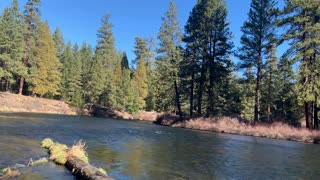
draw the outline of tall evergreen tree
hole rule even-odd
[[[133,60],[131,64],[133,71],[137,66],[138,61],[142,58],[145,64],[147,75],[148,81],[147,79],[148,85],[148,94],[146,98],[146,110],[150,110],[148,111],[154,110],[155,103],[154,100],[155,99],[153,89],[154,91],[154,86],[155,80],[154,75],[153,58],[155,53],[154,52],[154,44],[153,39],[152,37],[148,38],[135,37],[135,41],[134,52],[137,58]]]
[[[57,57],[61,60],[64,49],[65,44],[64,43],[64,39],[63,35],[60,30],[59,28],[56,28],[53,34],[53,38],[55,42],[57,51]]]
[[[263,64],[266,57],[269,49],[273,43],[275,35],[275,23],[276,13],[275,9],[276,1],[272,0],[252,0],[250,8],[248,15],[248,20],[244,22],[244,23],[241,29],[243,33],[241,40],[242,47],[239,50],[239,56],[242,61],[240,66],[243,68],[255,67],[255,71],[256,73],[255,77],[256,81],[255,90],[254,121],[256,124],[259,120],[259,116],[261,87],[261,81],[263,69]]]
[[[36,51],[34,59],[31,63],[30,78],[29,82],[31,83],[32,87],[32,94],[36,94],[42,96],[48,94],[56,95],[59,94],[59,87],[61,79],[61,75],[59,70],[61,66],[60,62],[56,56],[57,51],[56,48],[55,43],[51,35],[50,29],[47,23],[41,23],[39,27],[39,33],[38,40],[36,46]]]
[[[37,27],[39,27],[40,19],[40,9],[39,7],[41,3],[41,0],[28,0],[25,6],[24,15],[25,23],[27,27],[25,31],[24,32],[24,37],[26,45],[25,46],[23,62],[24,67],[27,67],[28,63],[28,61],[32,61],[34,60],[35,48],[37,38]],[[23,90],[25,78],[22,74],[20,77],[19,88],[19,94],[21,95]],[[32,68],[35,69],[35,68],[36,67]]]
[[[117,63],[117,57],[115,48],[114,43],[114,38],[112,30],[112,26],[113,26],[110,22],[110,15],[106,14],[102,19],[102,26],[99,28],[97,36],[98,36],[97,42],[96,55],[97,61],[100,61],[104,70],[103,78],[105,79],[104,90],[99,99],[99,103],[113,108],[115,105],[115,93],[114,74],[114,70]]]
[[[221,0],[217,1],[209,0],[203,0],[197,2],[190,15],[185,29],[186,33],[184,39],[187,44],[187,52],[191,55],[192,59],[185,59],[193,63],[188,63],[192,69],[192,84],[196,78],[198,82],[197,86],[198,90],[197,96],[198,110],[198,114],[201,115],[203,110],[203,106],[204,94],[206,97],[207,115],[216,114],[221,111],[221,105],[224,103],[218,99],[222,97],[223,93],[220,88],[227,85],[231,70],[231,61],[229,57],[230,56],[233,45],[231,41],[231,33],[228,27],[230,25],[227,21],[227,13],[225,1]],[[200,77],[195,77],[195,74],[200,74]],[[192,88],[191,93],[195,85],[191,85]],[[198,73],[194,71],[198,69]],[[203,93],[207,91],[207,95]]]
[[[72,50],[71,43],[72,42],[69,42],[66,47],[62,55],[63,64],[62,83],[62,94],[63,99],[69,102],[74,106],[80,106],[84,103],[83,102],[81,91],[82,86],[81,79],[81,63],[78,57],[77,53],[78,53],[76,44]]]
[[[277,46],[273,45],[268,52],[268,56],[265,65],[265,72],[263,72],[262,82],[262,86],[261,91],[262,89],[261,98],[262,96],[261,107],[261,116],[262,120],[264,118],[269,124],[273,121],[275,113],[275,105],[274,100],[276,92],[275,86],[275,82],[277,78],[276,76],[278,60],[276,53],[276,47]]]
[[[282,57],[279,62],[278,64],[277,71],[276,75],[277,79],[274,83],[275,89],[275,97],[274,99],[276,107],[275,108],[275,117],[283,119],[290,124],[296,126],[300,124],[299,121],[302,117],[303,112],[303,108],[299,105],[298,100],[298,93],[296,89],[296,75],[293,70],[292,67],[293,63],[292,60],[291,60],[286,57]]]
[[[181,46],[182,32],[181,34],[180,26],[177,20],[177,13],[176,6],[173,0],[171,0],[169,8],[165,15],[162,19],[162,25],[158,37],[160,41],[160,46],[158,50],[158,55],[156,63],[157,67],[157,83],[161,83],[158,92],[164,96],[156,97],[162,100],[163,110],[170,110],[170,107],[175,107],[181,118],[182,113],[180,101],[180,97],[179,82],[180,84],[179,75],[179,67],[182,57],[180,48]]]
[[[7,91],[11,90],[11,85],[16,80],[18,76],[23,75],[24,77],[27,73],[26,69],[21,62],[25,45],[23,35],[24,28],[24,24],[22,15],[19,11],[19,8],[17,0],[13,0],[12,7],[5,9],[2,17],[0,17],[0,83],[3,82],[4,88],[1,88]]]
[[[133,83],[136,90],[138,96],[138,100],[139,108],[140,110],[144,109],[146,105],[145,98],[147,97],[148,93],[148,85],[147,74],[145,64],[143,59],[141,58],[138,63],[137,67],[133,75]]]
[[[89,102],[91,102],[90,99],[88,92],[92,91],[91,90],[89,86],[90,76],[92,70],[93,64],[93,60],[94,54],[92,49],[90,45],[88,45],[85,43],[83,43],[80,49],[79,54],[79,59],[81,66],[81,81],[83,93],[83,100],[88,103]]]
[[[123,110],[125,108],[124,105],[125,101],[124,103],[125,98],[124,100],[125,93],[124,95],[124,89],[122,88],[123,78],[123,69],[122,65],[123,61],[123,56],[122,58],[123,53],[122,53],[118,55],[117,63],[114,70],[114,76],[115,94],[115,108]]]
[[[319,81],[320,76],[318,71],[320,62],[319,51],[319,47],[320,43],[319,39],[320,35],[320,29],[319,25],[320,21],[320,2],[316,0],[305,1],[301,0],[285,0],[285,7],[283,11],[284,17],[280,20],[279,25],[289,27],[287,31],[284,34],[283,39],[288,40],[291,47],[286,54],[293,54],[293,62],[300,62],[299,91],[299,100],[304,104],[305,110],[306,127],[312,129],[312,120],[316,125],[318,124],[317,113],[317,106],[319,99],[318,97],[320,92]],[[312,107],[315,105],[316,108]]]

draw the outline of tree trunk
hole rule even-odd
[[[67,161],[65,165],[74,175],[81,179],[94,180],[112,180],[112,178],[102,173],[95,167],[85,162],[74,156],[72,156],[67,158]]]
[[[192,69],[191,79],[191,83],[190,98],[190,118],[194,117],[193,116],[193,103],[194,99],[193,101],[194,97],[194,79],[195,73],[193,67]]]
[[[214,41],[212,46],[212,38],[210,38],[209,48],[210,53],[209,51],[210,58],[208,59],[209,61],[209,80],[208,97],[208,102],[207,115],[210,116],[210,115],[214,110],[214,91],[213,93],[214,87],[214,69],[215,53],[216,41],[215,43],[216,35],[215,33],[213,41]]]
[[[180,101],[180,96],[178,86],[177,81],[176,79],[174,83],[175,89],[176,99],[176,103],[177,107],[180,120],[181,122],[182,118],[182,113]]]
[[[312,128],[311,124],[312,118],[311,102],[305,102],[305,112],[306,124],[306,128],[310,129]]]
[[[315,96],[314,109],[313,107],[314,113],[314,117],[313,115],[314,121],[314,129],[318,130],[319,128],[319,124],[318,120],[319,122],[318,116],[318,112],[319,110],[317,100],[318,100],[317,95]]]
[[[202,102],[203,88],[205,76],[205,70],[204,61],[201,68],[200,85],[199,83],[198,96],[198,115],[201,116],[202,114]]]
[[[22,76],[20,76],[19,87],[19,93],[17,94],[22,95],[23,88],[24,84],[24,77]]]
[[[24,54],[23,62],[23,66],[26,67],[27,67],[27,54],[29,43],[29,38],[27,34],[26,45],[27,43],[26,48]],[[21,95],[22,95],[23,89],[25,79],[21,74],[19,84],[19,90],[18,94]]]
[[[260,55],[258,60],[257,75],[256,84],[255,93],[255,97],[254,114],[254,123],[258,123],[259,119],[259,105],[260,99],[259,94],[260,90],[261,76],[261,69],[262,71],[261,62],[261,57]]]
[[[271,96],[272,91],[271,93],[272,89],[272,70],[271,65],[270,63],[269,75],[268,90],[268,98],[267,113],[267,119],[268,123],[271,123],[272,119],[271,118],[271,102],[272,96],[271,98],[272,94]]]

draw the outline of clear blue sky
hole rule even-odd
[[[97,30],[100,26],[100,20],[104,14],[108,13],[112,15],[111,20],[114,26],[113,30],[115,37],[117,50],[125,51],[128,55],[130,61],[135,58],[133,53],[134,37],[138,36],[142,37],[157,36],[161,23],[161,18],[168,9],[170,0],[90,0],[42,0],[42,4],[41,8],[42,12],[42,19],[48,21],[52,31],[57,27],[59,27],[63,34],[66,41],[76,42],[80,45],[84,41],[95,47],[96,43],[96,36]],[[234,35],[234,42],[237,48],[238,47],[241,34],[240,28],[245,20],[246,20],[251,0],[227,0],[227,7],[229,11],[229,14],[228,18],[231,23],[230,28]],[[178,15],[182,30],[188,18],[190,12],[197,0],[175,0],[178,10]],[[13,0],[0,0],[0,10],[10,5]],[[21,8],[22,9],[27,0],[18,0]]]

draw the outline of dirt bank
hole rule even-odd
[[[4,92],[0,92],[0,112],[25,112],[40,113],[55,114],[76,115],[77,113],[76,109],[72,108],[66,103],[61,101],[45,99],[41,98],[27,96],[23,96]]]
[[[147,121],[155,122],[158,118],[158,117],[162,115],[162,113],[154,112],[148,112],[142,111],[138,113],[132,114],[125,112],[121,111],[113,110],[109,108],[95,104],[86,104],[84,108],[83,113],[82,115],[86,115],[98,117],[116,118],[125,119],[131,119]]]

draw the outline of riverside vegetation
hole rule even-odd
[[[236,117],[254,124],[253,129],[260,123],[270,124],[280,122],[299,127],[303,118],[307,129],[318,129],[319,114],[320,72],[319,40],[320,34],[320,0],[285,0],[283,9],[278,8],[276,0],[252,0],[248,16],[242,27],[241,46],[236,49],[232,41],[232,33],[229,28],[230,24],[227,18],[228,13],[225,0],[199,0],[194,6],[186,23],[184,33],[180,28],[175,3],[171,0],[169,8],[162,18],[162,22],[156,44],[154,38],[136,37],[134,51],[136,57],[130,64],[125,52],[117,52],[109,13],[103,17],[97,35],[97,46],[93,47],[85,43],[80,46],[76,43],[65,42],[61,32],[58,27],[52,35],[48,22],[41,21],[41,0],[28,0],[22,13],[19,9],[18,0],[13,0],[12,5],[4,9],[0,17],[0,90],[27,95],[66,101],[73,106],[80,107],[87,103],[98,104],[113,109],[133,113],[143,111],[173,112],[178,115],[178,120],[196,117]],[[177,126],[205,129],[218,129],[211,124],[213,120],[201,118],[197,121],[179,122]],[[226,123],[245,131],[250,126],[238,126],[231,118],[223,118]],[[277,48],[284,43],[288,43],[288,48],[282,56],[277,56]],[[228,130],[229,126],[224,130],[217,130],[236,134],[236,130]],[[267,125],[265,131],[271,131],[274,125]],[[239,57],[239,61],[235,62],[231,60],[231,56]],[[293,128],[288,127],[288,131],[296,132]],[[313,135],[317,131],[307,131]]]
[[[64,165],[76,176],[83,179],[111,180],[112,178],[108,176],[106,171],[102,168],[97,168],[89,164],[89,159],[86,151],[86,147],[84,142],[80,141],[69,148],[67,145],[54,142],[51,139],[47,138],[41,142],[41,147],[48,149],[49,154],[50,154],[49,158],[42,158],[38,160],[34,161],[31,158],[28,165],[17,164],[15,167],[10,167],[0,170],[0,179],[5,178],[14,178],[20,175],[19,169],[27,167],[33,167],[41,164],[48,163],[48,159],[60,165]]]

